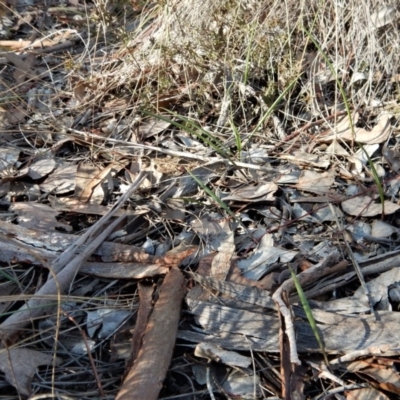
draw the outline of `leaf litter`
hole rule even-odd
[[[14,2],[0,13],[1,112],[0,129],[0,288],[2,296],[0,306],[0,382],[9,397],[62,395],[81,399],[118,398],[238,397],[245,398],[388,398],[399,394],[398,356],[399,250],[398,114],[396,81],[398,60],[395,7],[390,5],[362,8],[362,1],[318,11],[318,1],[310,3],[322,26],[336,24],[330,37],[324,29],[315,32],[318,43],[326,43],[336,77],[323,56],[301,39],[294,45],[287,31],[304,38],[303,26],[308,27],[301,5],[293,4],[290,17],[278,2],[243,2],[208,1],[200,9],[194,0],[185,0],[171,7],[151,2],[101,6],[77,1],[41,8],[35,3]],[[288,267],[293,269],[309,303],[329,361],[329,368],[323,364],[321,349],[301,303]],[[335,38],[358,38],[359,48],[343,49]],[[336,88],[337,79],[345,83],[347,99]],[[87,26],[100,34],[93,41],[86,33]],[[354,267],[359,265],[366,287],[359,282]],[[351,119],[342,108],[350,101]],[[374,45],[374,62],[367,56]],[[340,13],[350,9],[350,20]]]

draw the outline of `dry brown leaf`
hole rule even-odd
[[[10,208],[10,210],[16,213],[19,225],[23,226],[29,229],[33,229],[46,232],[53,231],[57,228],[61,228],[71,232],[72,228],[70,225],[63,224],[55,219],[59,212],[53,209],[48,205],[30,202],[18,203],[14,203]]]
[[[36,371],[37,367],[43,365],[51,365],[54,361],[58,366],[61,362],[61,360],[45,353],[23,348],[11,348],[9,349],[4,349],[0,350],[0,370],[2,370],[5,375],[7,381],[16,388],[19,394],[23,396],[29,396],[31,393],[31,380]]]
[[[335,180],[335,173],[331,170],[326,172],[320,173],[316,171],[310,170],[306,170],[302,172],[302,173],[296,186],[297,190],[302,190],[320,195],[323,195],[329,192]]]
[[[383,143],[389,136],[391,128],[390,121],[392,115],[387,113],[380,114],[380,116],[376,125],[369,131],[363,128],[354,127],[354,132],[351,128],[349,118],[346,116],[339,122],[330,134],[316,139],[320,142],[328,142],[339,139],[349,141],[356,141],[365,144],[372,144]],[[352,122],[354,126],[358,119],[358,115],[357,113]]]
[[[40,185],[41,190],[55,194],[64,194],[68,192],[73,191],[75,187],[75,183],[77,167],[76,165],[61,164],[57,166],[56,170]]]
[[[43,178],[48,175],[54,170],[56,163],[54,159],[40,159],[31,164],[29,167],[25,168],[20,171],[19,176],[25,175],[26,174],[31,178],[34,180],[38,180]]]
[[[328,157],[324,156],[320,156],[316,154],[313,154],[301,152],[297,152],[293,155],[280,155],[280,159],[285,159],[293,163],[302,167],[307,167],[326,168],[330,165],[330,161]]]
[[[78,165],[76,179],[75,198],[83,203],[87,203],[94,197],[93,199],[96,204],[100,204],[104,198],[104,192],[100,185],[106,178],[111,171],[114,166],[115,165],[111,164],[103,169],[102,170],[98,167],[94,165],[82,163]],[[97,187],[99,189],[96,198],[94,194]]]
[[[171,124],[172,123],[159,119],[161,118],[150,118],[142,122],[138,128],[138,136],[141,140],[149,138],[149,137],[157,135],[167,129]]]
[[[13,75],[14,78],[18,84],[25,82],[26,78],[37,79],[38,76],[33,67],[36,57],[35,55],[31,53],[23,59],[22,56],[18,55],[14,53],[7,53],[6,56],[7,61],[15,66],[15,69]]]
[[[367,196],[357,196],[357,197],[346,200],[341,203],[343,211],[350,215],[355,216],[371,217],[382,214],[382,205],[374,202],[374,200]],[[400,209],[400,205],[394,203],[387,200],[384,203],[384,210],[385,214],[391,214],[395,212]]]
[[[352,390],[348,392],[347,393],[346,399],[349,400],[388,400],[390,399],[386,395],[379,391],[373,388],[360,388],[362,389],[358,389]]]

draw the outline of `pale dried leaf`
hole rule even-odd
[[[371,22],[372,24],[375,29],[382,27],[391,23],[396,19],[396,7],[391,5],[386,5],[382,7],[377,11],[370,15]]]
[[[252,280],[257,281],[269,271],[269,266],[275,263],[279,260],[283,263],[290,262],[298,253],[294,251],[284,250],[273,246],[272,234],[265,234],[261,240],[257,249],[246,259],[239,260],[237,263],[238,268],[240,269],[245,277]]]
[[[10,210],[16,213],[19,225],[23,226],[29,229],[33,229],[46,232],[53,231],[57,228],[62,228],[68,231],[72,230],[71,226],[58,222],[55,217],[60,213],[47,205],[29,202],[25,202],[23,203],[14,203],[10,208]]]
[[[274,193],[278,190],[278,186],[272,182],[267,182],[255,186],[253,185],[247,185],[243,186],[238,189],[232,191],[228,196],[224,197],[224,200],[239,201],[248,202],[267,201],[271,201],[275,200]]]
[[[358,196],[351,199],[346,200],[341,203],[343,211],[348,214],[354,216],[372,217],[373,216],[380,215],[382,212],[382,205],[374,202],[374,200],[367,196]],[[386,215],[391,214],[395,212],[400,209],[400,205],[394,203],[387,200],[384,203],[384,210]]]
[[[387,140],[390,134],[391,130],[390,120],[393,115],[386,113],[382,113],[379,118],[377,124],[369,131],[363,128],[355,127],[356,120],[353,120],[353,131],[351,128],[349,117],[346,117],[339,122],[331,134],[319,138],[318,141],[323,142],[328,142],[339,139],[349,141],[355,141],[367,144],[376,144],[382,143]]]
[[[61,363],[61,360],[45,353],[32,350],[25,348],[12,348],[8,349],[4,349],[0,350],[0,368],[3,372],[8,382],[15,387],[20,395],[27,396],[31,395],[31,380],[35,373],[38,366],[45,365],[51,365],[54,361],[57,365]]]
[[[142,140],[157,135],[165,130],[170,127],[171,123],[167,121],[165,121],[159,118],[152,117],[142,122],[138,128],[138,137]]]
[[[281,155],[280,158],[285,159],[296,165],[307,167],[327,168],[330,164],[330,160],[325,156],[320,156],[316,154],[313,154],[301,152],[297,152],[293,155]]]
[[[372,224],[372,228],[371,235],[374,237],[383,238],[391,236],[394,233],[398,232],[398,228],[395,227],[388,223],[381,220],[374,220]]]
[[[347,393],[346,400],[390,400],[388,396],[374,388],[360,388],[362,389],[357,389],[348,391]]]
[[[74,190],[75,189],[75,185],[77,166],[75,165],[67,164],[57,166],[56,170],[40,185],[40,189],[46,192],[51,192],[57,194],[64,194]]]
[[[251,358],[243,356],[233,351],[225,350],[218,346],[208,343],[202,342],[197,345],[194,352],[195,356],[218,362],[234,367],[240,367],[245,368],[251,366]]]
[[[37,161],[36,161],[32,164],[25,171],[25,169],[20,171],[21,175],[22,174],[26,171],[27,175],[33,179],[34,180],[38,180],[43,178],[51,173],[54,169],[56,165],[56,163],[54,159],[42,159]]]
[[[335,174],[332,170],[321,173],[311,170],[304,170],[301,175],[299,181],[296,185],[297,190],[302,190],[321,195],[328,193],[333,184],[335,180]]]

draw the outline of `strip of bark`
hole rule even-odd
[[[9,238],[5,240],[0,241],[0,261],[14,263],[19,262],[30,263],[34,265],[40,265],[44,263],[38,257],[42,258],[48,262],[52,262],[64,251],[71,247],[77,239],[76,235],[68,234],[57,232],[39,232],[8,223],[5,223],[0,225],[0,236]],[[177,257],[172,254],[166,256],[153,256],[146,253],[141,249],[131,245],[109,242],[103,242],[93,254],[96,256],[97,261],[108,262],[140,263],[175,266]],[[75,247],[75,255],[83,251],[85,245]],[[113,216],[120,216],[118,210]]]
[[[51,273],[47,281],[35,294],[32,298],[16,311],[7,318],[0,326],[0,338],[3,344],[8,344],[12,339],[14,342],[17,336],[20,331],[33,320],[41,316],[53,306],[57,297],[64,293],[75,277],[80,267],[91,254],[113,231],[120,223],[123,217],[119,217],[102,232],[86,249],[84,254],[77,256],[73,259],[57,274]]]
[[[165,278],[161,288],[159,298],[155,305],[154,310],[150,318],[146,332],[137,358],[132,368],[129,372],[115,400],[126,400],[130,399],[141,400],[157,400],[171,360],[175,343],[179,321],[182,301],[185,293],[184,282],[184,278],[181,272],[178,268],[172,268]]]
[[[57,299],[64,293],[73,281],[81,266],[88,258],[114,230],[122,221],[126,217],[119,217],[113,223],[109,223],[110,219],[129,197],[132,192],[139,186],[144,177],[142,172],[129,189],[118,201],[108,215],[104,216],[75,241],[76,242],[67,248],[50,266],[50,273],[47,282],[37,291],[33,297],[3,322],[0,326],[0,338],[3,345],[15,339],[20,331],[33,320],[39,317],[53,305],[54,301],[53,296]],[[82,254],[76,255],[76,250],[82,245],[88,243]]]
[[[155,287],[139,283],[138,288],[140,303],[135,326],[132,341],[130,359],[127,364],[130,370],[139,352],[141,346],[142,340],[146,331],[147,324],[153,309],[152,301],[154,289]]]

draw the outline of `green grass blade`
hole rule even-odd
[[[324,345],[318,331],[318,329],[309,304],[301,285],[293,269],[289,265],[289,269],[296,288],[298,294],[302,305],[307,317],[308,321],[321,350],[325,362],[328,367],[329,365],[329,361],[325,349]]]
[[[189,174],[196,182],[213,200],[224,210],[236,221],[247,231],[247,229],[245,225],[239,220],[238,220],[236,216],[223,200],[222,200],[211,190],[197,177],[189,171],[187,171]]]
[[[238,129],[232,120],[230,120],[230,124],[234,135],[236,147],[237,147],[237,151],[238,159],[240,160],[242,149],[243,144],[242,143],[239,130]]]
[[[299,78],[299,76],[294,79],[290,83],[282,92],[268,109],[264,115],[263,115],[251,134],[248,140],[257,132],[260,127],[265,121],[266,119],[270,117],[280,103],[283,98],[292,88]]]
[[[222,142],[217,138],[204,129],[200,126],[195,124],[187,118],[183,116],[173,113],[171,113],[173,117],[177,117],[187,123],[186,125],[173,120],[164,116],[152,113],[144,110],[142,114],[148,115],[161,120],[169,123],[174,126],[183,130],[197,137],[203,141],[220,155],[224,158],[231,160],[232,155],[227,152]],[[190,125],[193,127],[187,126]]]

